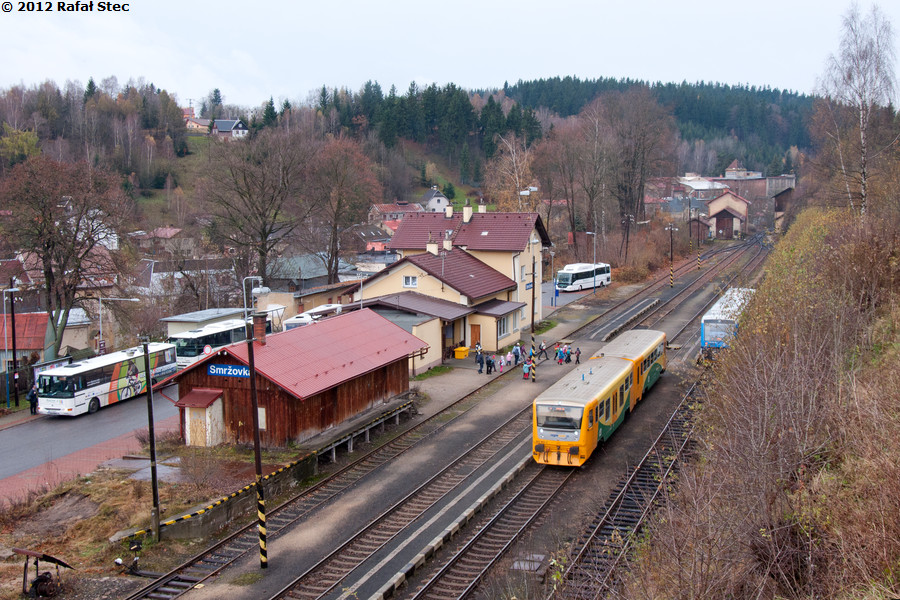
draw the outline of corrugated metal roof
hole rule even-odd
[[[213,404],[215,400],[223,395],[223,390],[216,388],[195,388],[186,395],[178,400],[175,404],[176,407],[207,408]]]
[[[161,322],[203,322],[211,319],[242,316],[244,312],[244,308],[212,308],[173,316],[160,319]]]
[[[462,250],[455,247],[443,256],[426,253],[411,256],[405,259],[464,295],[472,299],[476,299],[517,287],[516,282]]]
[[[47,313],[17,313],[15,317],[15,336],[17,351],[28,350],[43,350],[49,316]],[[6,314],[0,329],[0,337],[9,340],[8,350],[12,351],[12,314]]]
[[[427,348],[428,344],[368,309],[335,316],[310,325],[267,336],[265,345],[254,344],[255,369],[261,374],[300,399],[307,398]],[[245,364],[249,364],[246,342],[226,347],[223,351]],[[191,368],[205,363],[201,361]]]

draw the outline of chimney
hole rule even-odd
[[[482,204],[481,203],[478,207],[478,212],[482,214],[486,213],[486,205]]]
[[[438,244],[435,242],[428,242],[426,245],[426,251],[436,256],[438,255]]]
[[[453,207],[452,205],[448,205],[445,209],[445,217],[448,218],[452,218],[453,216]]]
[[[463,207],[463,223],[469,223],[472,217],[473,212],[473,208],[467,205]]]
[[[266,313],[257,312],[252,315],[253,329],[253,336],[258,343],[263,346],[266,344]]]
[[[443,249],[447,251],[451,251],[452,249],[452,241],[453,240],[448,237],[446,237],[443,241]]]

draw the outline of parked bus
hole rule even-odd
[[[245,340],[247,325],[250,321],[246,322],[242,319],[231,319],[210,324],[198,329],[191,330],[172,335],[168,338],[168,342],[175,345],[178,369],[183,369],[198,361],[205,356],[225,346]],[[272,333],[271,314],[267,314],[266,334]]]
[[[144,393],[146,389],[144,352],[142,346],[96,357],[41,372],[38,378],[38,413],[48,415],[73,416],[87,412],[94,413],[102,407]],[[148,348],[150,360],[152,383],[160,380],[176,371],[175,345],[166,343],[150,343]]]
[[[750,288],[729,288],[701,319],[700,345],[702,350],[707,351],[713,349],[729,347],[731,338],[737,333],[738,325],[738,319],[755,291]]]
[[[611,272],[609,264],[601,263],[594,264],[586,263],[577,263],[567,265],[557,273],[556,289],[562,291],[576,291],[609,285],[611,282]]]
[[[285,331],[310,324],[321,318],[340,314],[342,310],[342,304],[325,304],[284,320],[283,324]]]

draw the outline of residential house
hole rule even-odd
[[[306,289],[328,284],[328,274],[323,257],[316,254],[305,254],[276,258],[271,262],[267,284],[271,289],[290,292],[302,291]],[[344,281],[357,278],[355,266],[340,258],[338,264],[338,279]]]
[[[359,252],[370,252],[375,251],[379,252],[384,251],[387,244],[390,241],[393,231],[387,230],[375,224],[361,224],[353,228],[353,239],[355,243],[355,249]]]
[[[185,119],[185,123],[186,129],[188,133],[201,134],[208,134],[210,130],[210,120],[207,119],[192,117]]]
[[[423,207],[419,204],[403,202],[399,202],[388,204],[373,204],[370,208],[368,214],[368,223],[379,225],[385,221],[401,221],[408,213],[418,213],[423,212]]]
[[[208,289],[210,298],[218,302],[225,299],[234,289],[240,289],[232,260],[228,258],[203,258],[199,259],[177,259],[165,260],[143,259],[132,284],[140,294],[151,296],[177,295],[189,288],[201,288]]]
[[[12,374],[14,366],[14,357],[19,370],[19,378],[18,387],[20,391],[26,390],[31,377],[22,369],[28,365],[43,361],[45,348],[48,344],[48,323],[49,315],[45,312],[34,312],[28,313],[15,311],[15,330],[12,326],[13,314],[3,313],[3,318],[0,322],[0,334],[3,338],[3,346],[0,350],[1,361],[4,374],[0,380],[6,388],[6,373]],[[13,333],[15,337],[15,354],[13,354]],[[10,378],[10,384],[14,381]]]
[[[437,186],[431,186],[433,187],[423,194],[422,201],[425,212],[438,212],[442,213],[451,205],[451,201],[439,190]]]
[[[139,231],[128,234],[143,254],[151,256],[169,256],[176,255],[184,257],[193,257],[196,246],[196,239],[186,236],[182,228],[168,227],[159,227],[149,232]]]
[[[363,299],[409,290],[477,309],[457,322],[445,324],[443,345],[464,343],[471,346],[480,341],[485,350],[495,350],[517,340],[521,330],[542,319],[542,310],[537,293],[541,284],[541,250],[552,245],[538,213],[487,213],[481,205],[477,214],[468,206],[459,214],[449,208],[443,213],[423,213],[407,215],[388,247],[404,257],[363,283],[361,292]]]
[[[353,301],[353,290],[358,288],[359,280],[355,279],[349,281],[310,287],[295,291],[272,289],[266,294],[262,294],[257,297],[255,306],[262,311],[270,311],[274,308],[282,308],[282,319],[286,319],[327,304],[345,304]],[[275,324],[280,328],[280,323]]]
[[[242,138],[247,136],[249,132],[248,128],[241,120],[221,119],[216,119],[213,124],[212,133],[218,137],[223,138]]]

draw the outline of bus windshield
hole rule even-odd
[[[39,378],[39,386],[38,391],[39,395],[52,398],[73,398],[75,393],[75,377],[71,376],[55,376],[41,375]]]
[[[202,339],[170,338],[168,343],[174,343],[176,348],[176,356],[193,357],[201,355],[203,350],[203,346]]]
[[[557,284],[561,286],[567,286],[571,284],[573,275],[572,273],[559,272],[557,276]]]
[[[583,409],[579,407],[569,407],[553,405],[547,405],[537,404],[535,408],[536,412],[537,426],[541,427],[576,430],[580,430]]]

